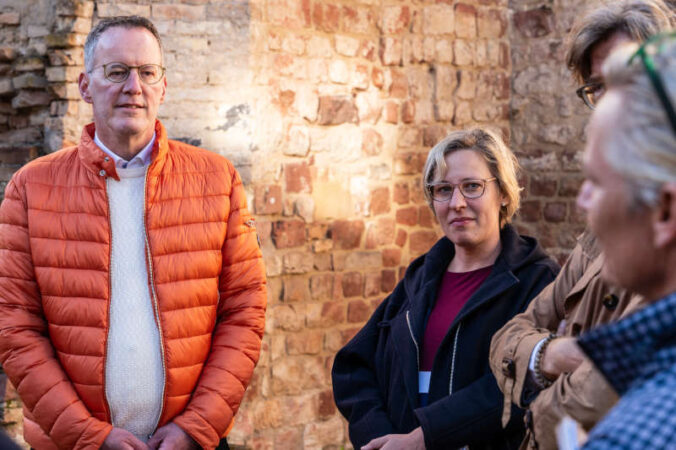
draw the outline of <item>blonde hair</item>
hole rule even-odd
[[[496,178],[500,191],[507,199],[506,204],[500,208],[500,227],[510,222],[520,205],[520,189],[517,177],[519,166],[516,157],[505,144],[500,135],[490,130],[478,128],[473,129],[456,131],[451,133],[434,146],[429,153],[423,170],[422,187],[429,207],[435,212],[432,197],[428,185],[440,180],[447,171],[446,156],[454,151],[465,150],[473,150],[482,156],[487,164],[492,176]]]
[[[632,187],[633,205],[653,205],[657,202],[660,190],[663,183],[676,181],[676,133],[642,63],[640,56],[636,57],[628,64],[638,47],[637,43],[623,45],[611,54],[602,68],[608,90],[619,92],[622,100],[622,112],[607,144],[606,160]],[[652,56],[656,70],[661,78],[672,105],[676,106],[676,39],[672,37],[665,41],[657,55]]]
[[[582,83],[587,82],[591,74],[591,53],[594,47],[612,36],[615,32],[624,32],[632,40],[639,43],[651,36],[672,27],[675,22],[674,13],[663,0],[606,0],[603,5],[583,15],[573,26],[568,39],[567,65],[577,80]]]

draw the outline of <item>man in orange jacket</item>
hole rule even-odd
[[[264,323],[266,297],[265,274],[253,220],[248,212],[241,178],[231,163],[220,155],[168,139],[165,129],[156,118],[167,88],[160,36],[151,22],[138,16],[104,19],[90,32],[85,45],[85,71],[78,77],[81,96],[93,106],[94,123],[85,127],[79,144],[33,161],[18,171],[8,185],[0,211],[0,362],[24,402],[24,435],[29,445],[40,450],[57,448],[152,449],[227,448],[224,437],[233,420],[258,359]]]

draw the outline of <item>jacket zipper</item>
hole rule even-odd
[[[165,401],[164,399],[166,387],[166,367],[164,343],[161,323],[159,313],[159,308],[154,283],[154,275],[152,263],[152,256],[147,228],[147,181],[149,166],[146,166],[144,178],[144,203],[143,220],[144,236],[145,240],[148,264],[148,271],[152,297],[158,329],[160,341],[160,347],[162,359],[163,377],[162,396],[162,400],[159,413],[153,430],[156,430],[162,415]]]
[[[417,358],[416,358],[418,373],[420,372],[420,365],[419,348],[418,344],[414,336],[411,325],[409,315],[409,310],[407,310],[406,313],[406,319],[410,335],[416,348],[416,352]]]
[[[106,197],[108,208],[109,241],[110,242],[109,257],[108,288],[108,324],[105,343],[104,356],[103,384],[104,390],[104,404],[106,412],[111,424],[113,423],[112,413],[108,401],[108,395],[106,383],[106,365],[109,342],[108,336],[110,328],[111,307],[112,301],[112,287],[111,272],[113,265],[112,244],[112,228],[110,199],[108,193],[107,184],[108,186],[108,176],[104,181],[104,190]]]
[[[449,385],[449,395],[453,394],[453,380],[454,376],[455,362],[457,347],[458,338],[461,326],[461,322],[460,322],[456,331],[454,338],[453,350],[452,355],[452,360],[450,376]]]

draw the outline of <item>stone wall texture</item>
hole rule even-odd
[[[260,362],[228,440],[233,444],[254,449],[350,448],[346,426],[333,401],[329,377],[334,354],[351,338],[396,284],[411,259],[425,252],[441,233],[422,195],[420,175],[429,148],[451,130],[476,125],[495,127],[509,139],[523,166],[524,203],[516,222],[520,229],[541,239],[547,249],[563,260],[584,224],[573,203],[581,178],[579,170],[587,111],[575,96],[573,84],[563,62],[565,36],[573,20],[590,2],[579,0],[162,0],[4,0],[0,8],[0,182],[5,183],[22,163],[78,140],[82,125],[91,120],[91,107],[80,99],[76,81],[83,64],[83,42],[92,25],[102,17],[132,13],[152,18],[164,39],[169,94],[159,113],[171,136],[228,156],[241,171],[257,222],[269,283],[267,323]],[[3,424],[20,441],[20,409],[12,388],[0,374],[0,393],[5,392]]]

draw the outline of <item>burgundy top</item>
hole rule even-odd
[[[437,296],[437,300],[428,320],[422,343],[422,352],[420,366],[420,371],[431,371],[437,350],[448,331],[451,324],[464,305],[489,275],[494,266],[490,266],[463,273],[445,272]]]

